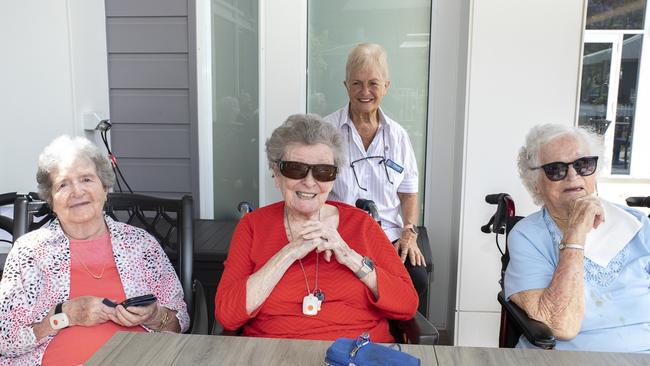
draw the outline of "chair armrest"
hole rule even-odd
[[[434,325],[430,322],[420,313],[416,312],[414,318],[405,321],[395,320],[391,320],[391,325],[398,333],[402,337],[397,339],[397,342],[402,343],[414,344],[433,345],[437,343],[439,334]]]
[[[427,231],[426,227],[422,226],[418,226],[418,230],[417,245],[425,259],[427,273],[431,273],[433,270],[432,253],[430,245]]]
[[[206,298],[204,288],[201,282],[195,279],[193,282],[192,287],[194,293],[193,302],[192,320],[191,327],[189,331],[190,334],[198,334],[207,335],[209,330],[208,319],[208,314]]]
[[[530,343],[543,349],[552,349],[555,347],[556,341],[549,327],[543,323],[532,319],[528,317],[524,310],[512,302],[505,299],[504,291],[500,291],[498,295],[498,301],[503,306],[507,313]]]
[[[216,335],[235,336],[240,335],[241,332],[240,329],[236,330],[228,330],[224,329],[217,319],[215,319],[213,325],[211,332],[212,335]]]

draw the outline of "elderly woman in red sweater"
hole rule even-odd
[[[277,187],[281,190],[284,200],[259,209],[243,217],[235,230],[215,301],[215,316],[227,330],[243,327],[243,335],[252,336],[331,340],[341,337],[355,337],[367,331],[375,342],[392,342],[387,319],[407,320],[414,316],[418,303],[417,294],[407,272],[381,227],[365,212],[343,203],[326,201],[345,155],[343,140],[336,129],[315,115],[293,115],[281,126],[276,129],[266,143],[267,159]]]

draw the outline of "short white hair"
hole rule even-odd
[[[60,164],[66,160],[72,160],[82,158],[89,159],[94,165],[98,176],[105,190],[111,189],[115,182],[115,176],[110,162],[107,155],[100,150],[97,146],[85,137],[71,137],[67,135],[63,135],[56,138],[49,144],[44,149],[39,157],[36,178],[38,186],[39,197],[52,206],[52,183],[51,173],[59,168]]]
[[[598,163],[596,172],[594,174],[598,175],[605,164],[603,160],[603,141],[602,137],[591,130],[581,127],[572,126],[561,124],[540,124],[532,128],[527,135],[525,140],[525,144],[520,148],[518,158],[518,167],[519,175],[524,185],[531,195],[535,203],[539,205],[543,204],[542,196],[536,191],[542,174],[544,174],[542,169],[532,170],[532,168],[540,166],[540,153],[543,146],[556,139],[561,137],[570,136],[583,143],[587,149],[589,156],[598,156]]]

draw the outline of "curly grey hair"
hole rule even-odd
[[[533,127],[526,136],[525,144],[520,148],[518,156],[518,167],[519,175],[524,185],[531,195],[535,203],[539,205],[543,204],[542,196],[537,191],[538,184],[544,173],[542,169],[532,170],[530,168],[540,166],[540,152],[542,147],[551,141],[557,138],[567,136],[571,136],[578,140],[582,141],[587,148],[590,156],[599,156],[599,161],[595,174],[598,175],[604,163],[603,158],[603,141],[601,137],[591,130],[581,127],[571,126],[559,124],[542,124]]]
[[[296,114],[288,117],[285,122],[274,130],[271,136],[266,142],[266,153],[269,167],[272,171],[277,161],[282,159],[286,151],[287,146],[294,144],[313,145],[321,143],[330,147],[334,157],[334,163],[337,167],[341,167],[345,162],[345,147],[342,136],[336,128],[331,124],[324,121],[320,116],[313,114]]]
[[[349,81],[352,72],[365,66],[372,65],[378,66],[381,73],[385,80],[389,80],[389,71],[386,51],[381,45],[372,43],[362,43],[358,45],[349,53],[346,64],[346,81]]]
[[[72,138],[67,135],[63,135],[56,138],[48,145],[44,149],[39,157],[36,178],[38,185],[38,192],[41,199],[45,200],[48,204],[52,205],[52,183],[51,173],[59,168],[60,165],[64,160],[84,158],[88,159],[93,162],[98,176],[105,190],[111,189],[115,182],[115,177],[111,167],[110,162],[106,154],[102,153],[99,148],[85,137],[76,137]]]

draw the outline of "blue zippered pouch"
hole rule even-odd
[[[399,348],[394,348],[370,342],[370,338],[367,332],[355,339],[347,338],[339,338],[326,350],[325,364],[332,366],[348,366],[352,364],[358,366],[419,366],[421,363],[419,359],[411,355],[401,351],[398,344],[393,345]]]

